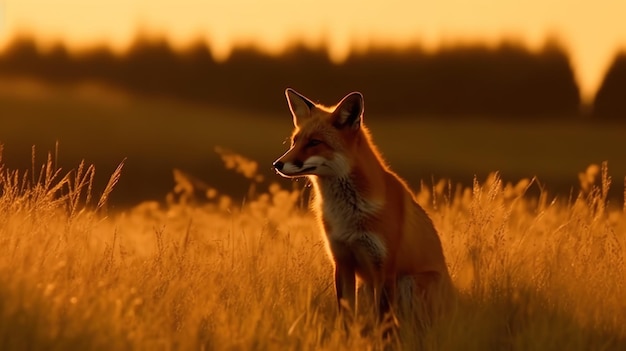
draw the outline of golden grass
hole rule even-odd
[[[442,350],[626,350],[626,295],[624,265],[626,222],[622,206],[607,206],[606,190],[611,180],[599,168],[600,184],[595,177],[582,177],[584,191],[573,199],[553,200],[544,193],[537,199],[524,193],[536,181],[524,180],[515,185],[503,184],[496,174],[466,190],[442,181],[431,187],[422,186],[417,197],[429,211],[440,230],[452,276],[463,297],[456,310],[432,325],[419,327],[403,326],[399,338],[384,342],[374,333],[362,336],[354,331],[348,336],[336,318],[331,266],[315,222],[302,203],[301,186],[286,190],[274,184],[266,194],[255,194],[239,207],[214,188],[199,195],[194,192],[194,184],[183,173],[176,173],[178,185],[165,206],[149,201],[122,213],[106,213],[106,198],[120,175],[120,168],[112,175],[109,188],[96,201],[90,193],[95,167],[82,165],[65,174],[55,167],[52,155],[43,166],[22,173],[0,166],[0,330],[0,350],[378,350],[383,348]],[[221,155],[243,163],[250,161],[223,151]],[[358,320],[353,329],[357,332],[365,321]],[[253,182],[262,181],[253,174],[249,175]]]

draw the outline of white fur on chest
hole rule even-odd
[[[326,231],[327,238],[330,242],[343,243],[349,246],[358,245],[367,245],[374,255],[381,257],[386,257],[386,246],[382,239],[367,226],[367,222],[383,207],[384,203],[366,199],[356,190],[350,179],[346,178],[325,179],[317,182],[319,199],[318,204],[323,219],[328,225]]]

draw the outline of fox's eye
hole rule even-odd
[[[320,140],[316,139],[311,139],[307,142],[306,147],[313,147],[322,143]]]

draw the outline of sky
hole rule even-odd
[[[427,0],[229,0],[106,0],[0,0],[0,47],[6,46],[17,35],[33,35],[43,47],[60,41],[77,50],[105,44],[123,52],[139,34],[167,37],[177,48],[206,39],[218,59],[225,59],[235,44],[255,45],[267,51],[277,53],[287,45],[299,40],[311,45],[328,44],[331,58],[340,62],[352,48],[365,48],[371,45],[402,47],[417,43],[433,50],[442,46],[483,42],[494,45],[503,40],[513,39],[527,45],[532,50],[539,50],[548,38],[559,40],[568,51],[584,98],[588,100],[593,96],[616,53],[626,48],[626,0]]]

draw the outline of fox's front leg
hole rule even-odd
[[[396,294],[397,296],[397,275],[393,274],[387,280],[384,285],[383,285],[377,300],[376,301],[378,304],[378,316],[380,321],[383,322],[387,318],[391,317],[395,323],[397,323],[394,309],[396,305],[397,299]]]
[[[337,261],[335,264],[335,287],[339,312],[342,315],[347,308],[349,313],[353,315],[356,311],[356,298],[355,300],[356,284],[355,270],[352,265]]]

